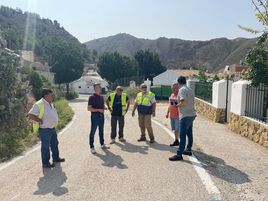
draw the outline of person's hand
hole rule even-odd
[[[135,115],[135,111],[132,111],[132,117],[136,116]]]
[[[98,113],[99,112],[104,114],[104,109],[98,109]]]
[[[165,117],[168,119],[169,115],[167,113]]]
[[[43,124],[43,120],[41,119],[38,120],[39,125],[42,125]]]
[[[155,111],[153,111],[152,114],[153,117],[155,117]]]

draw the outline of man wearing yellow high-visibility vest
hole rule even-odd
[[[124,142],[125,142],[124,135],[124,117],[127,112],[129,108],[130,103],[128,97],[126,93],[123,93],[123,89],[121,86],[117,86],[115,92],[111,93],[108,98],[106,102],[108,108],[111,113],[111,144],[114,144],[115,142],[116,135],[117,129],[116,130],[117,125],[117,121],[119,125],[119,141]]]
[[[43,168],[51,168],[55,167],[55,162],[64,162],[65,160],[64,158],[60,158],[59,155],[58,143],[57,134],[55,128],[58,122],[58,116],[57,112],[52,103],[54,98],[53,95],[53,91],[49,89],[43,89],[42,92],[42,98],[38,101],[37,101],[29,112],[28,115],[30,119],[34,121],[33,128],[34,132],[39,132],[39,134],[41,141],[41,152],[42,164]],[[49,163],[50,157],[50,148],[52,153],[53,163]]]
[[[147,85],[144,83],[140,85],[141,92],[138,93],[136,98],[134,107],[132,112],[132,116],[134,117],[136,108],[138,110],[138,114],[139,126],[141,131],[141,135],[138,141],[146,141],[145,129],[147,129],[148,134],[150,139],[150,143],[154,143],[155,138],[154,137],[153,131],[151,123],[151,116],[155,117],[156,102],[155,95],[151,91],[147,91]]]

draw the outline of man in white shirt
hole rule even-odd
[[[43,89],[42,94],[42,99],[41,99],[33,105],[32,109],[29,111],[28,115],[30,119],[38,123],[39,125],[39,129],[38,130],[41,141],[41,150],[42,164],[43,168],[51,168],[55,167],[55,162],[63,162],[66,160],[63,158],[59,158],[58,142],[56,130],[55,128],[58,122],[58,116],[57,112],[52,103],[54,98],[53,95],[53,91],[49,89]],[[52,153],[53,162],[52,164],[49,162],[50,158],[50,148]]]

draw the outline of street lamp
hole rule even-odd
[[[230,70],[229,66],[226,66],[224,70],[224,76],[227,81],[226,92],[226,101],[225,116],[225,123],[227,123],[228,106],[228,99],[229,99],[228,95],[229,91],[228,93],[229,83],[230,74]]]

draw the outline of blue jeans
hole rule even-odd
[[[180,122],[179,118],[171,118],[170,120],[172,132],[173,131],[179,132],[180,130]]]
[[[185,150],[186,142],[186,135],[188,138],[187,151],[191,151],[191,150],[193,143],[193,132],[192,130],[193,126],[193,122],[195,118],[195,116],[193,117],[185,117],[180,120],[180,144],[177,153],[177,155],[182,155],[183,151]]]
[[[50,156],[50,150],[51,148],[52,156],[53,160],[58,160],[59,158],[58,142],[57,135],[55,128],[52,129],[48,128],[39,128],[39,134],[41,141],[41,152],[42,164],[45,165],[49,164]]]
[[[103,145],[104,143],[104,114],[100,113],[92,113],[91,116],[91,129],[89,137],[89,143],[91,148],[95,147],[94,146],[94,138],[97,127],[98,127],[99,132],[99,136],[100,144]]]

